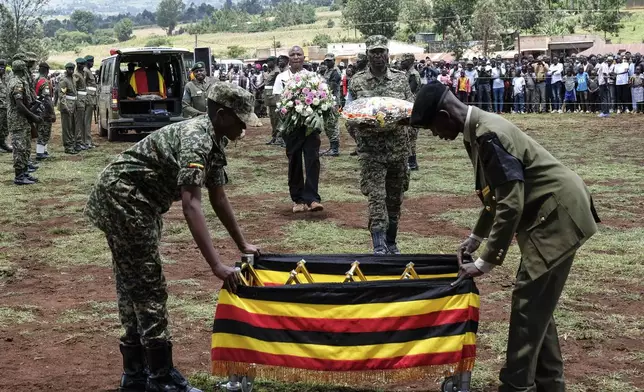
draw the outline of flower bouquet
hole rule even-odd
[[[294,75],[286,84],[280,100],[277,104],[277,110],[281,117],[279,129],[283,135],[287,135],[295,131],[305,130],[307,136],[316,131],[323,131],[327,120],[338,116],[335,99],[330,92],[327,84],[314,73],[306,72],[301,72]]]
[[[407,125],[413,108],[413,103],[404,100],[388,97],[371,97],[367,98],[361,98],[346,104],[342,112],[342,116],[347,120],[348,125],[362,126],[372,128],[377,131],[380,129],[386,130],[395,125]]]

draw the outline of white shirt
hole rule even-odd
[[[275,83],[273,87],[273,95],[280,95],[284,92],[284,88],[287,82],[296,74],[305,74],[310,72],[303,68],[300,72],[294,74],[289,68],[281,73],[276,77]]]
[[[516,95],[523,94],[525,85],[526,84],[525,79],[521,76],[517,77],[514,77],[512,83],[514,87],[514,95]]]
[[[599,83],[599,85],[604,85],[606,84],[606,80],[610,71],[610,66],[605,61],[604,63],[598,64],[597,63],[596,67]]]
[[[616,85],[623,85],[628,84],[629,78],[629,64],[627,63],[621,62],[623,63],[615,64],[614,72],[616,73]]]
[[[557,82],[561,82],[562,80],[563,65],[562,63],[558,63],[555,65],[551,65],[549,69],[549,70],[552,74],[551,84],[552,83],[553,84]]]
[[[499,68],[495,67],[496,68],[492,68],[491,75],[491,76],[493,80],[493,89],[505,88],[504,87],[504,83],[501,77],[504,76],[505,72],[503,68]]]

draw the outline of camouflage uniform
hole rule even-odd
[[[87,145],[87,133],[85,121],[85,115],[88,99],[86,87],[87,87],[85,77],[84,71],[79,71],[77,67],[73,75],[74,86],[75,86],[77,95],[76,104],[76,110],[74,114],[75,132],[76,139],[75,144],[75,150],[78,151],[85,149]],[[84,58],[78,58],[76,61],[77,64],[85,64]]]
[[[83,70],[87,93],[86,98],[86,103],[84,115],[84,132],[81,136],[82,142],[89,147],[94,147],[92,136],[92,126],[94,115],[98,100],[98,89],[95,77],[91,70],[85,67]],[[95,60],[92,56],[86,56],[85,58],[86,62]]]
[[[4,148],[8,147],[6,141],[9,134],[8,126],[7,121],[7,88],[8,78],[6,74],[0,75],[0,150],[10,152]],[[5,60],[0,60],[0,64],[1,62],[3,66],[7,65]]]
[[[360,185],[362,193],[368,197],[369,213],[369,228],[372,233],[387,231],[391,223],[397,226],[404,193],[408,188],[409,182],[409,173],[407,163],[409,153],[408,138],[406,127],[400,126],[393,126],[386,130],[364,129],[356,129],[357,150],[361,166],[361,180]],[[388,68],[382,77],[375,77],[368,68],[352,77],[349,88],[350,96],[354,99],[377,96],[390,97],[413,101],[413,97],[406,77],[404,73]],[[367,49],[387,48],[387,39],[382,36],[372,36],[367,39]]]
[[[421,87],[421,78],[419,72],[412,65],[406,72],[407,79],[410,85],[410,89],[415,99],[416,94]],[[409,137],[410,155],[415,162],[416,150],[416,143],[418,135],[418,129],[416,128],[409,127],[408,130]],[[411,61],[411,65],[415,60],[415,56],[410,53],[404,53],[401,58],[402,61]],[[410,159],[410,164],[412,163]]]
[[[118,156],[100,175],[90,195],[85,212],[93,224],[106,234],[109,247],[112,251],[120,318],[126,334],[120,339],[126,344],[136,344],[139,338],[145,347],[169,340],[166,285],[158,248],[162,229],[162,214],[168,211],[173,202],[180,200],[181,186],[217,187],[227,184],[226,158],[222,144],[216,137],[209,117],[205,115],[167,126],[155,132]],[[253,110],[254,102],[252,95],[235,86],[225,83],[217,83],[209,92],[209,98],[235,110],[243,121],[249,121],[238,113],[242,111],[250,116]]]
[[[12,69],[15,71],[9,80],[7,87],[8,100],[7,111],[7,119],[9,131],[11,132],[13,148],[13,165],[16,178],[28,172],[29,159],[31,148],[31,126],[27,118],[22,114],[18,112],[16,100],[21,98],[28,109],[31,101],[29,91],[28,80],[26,76],[18,76],[15,72],[22,70],[27,73],[25,62],[17,60],[12,62]]]
[[[336,108],[340,104],[341,94],[341,75],[335,67],[331,67],[326,70],[324,77],[331,93],[334,97],[336,101]],[[325,127],[325,132],[329,140],[331,148],[335,154],[331,155],[337,155],[337,151],[339,147],[339,140],[340,130],[337,117],[329,117],[326,122]],[[330,60],[335,61],[335,57],[332,53],[328,53],[325,57],[325,60]]]
[[[55,118],[55,114],[51,95],[51,84],[46,75],[41,74],[37,80],[35,90],[36,96],[44,102],[47,113],[43,113],[43,123],[37,126],[38,127],[37,148],[37,156],[43,157],[43,156],[47,151],[47,146],[51,137],[52,123],[52,118]],[[41,63],[40,67],[47,65],[46,63]]]
[[[77,133],[75,121],[76,106],[77,94],[73,77],[62,74],[58,84],[58,97],[59,110],[61,114],[61,121],[63,145],[66,153],[75,153],[75,146],[77,138]],[[73,63],[67,63],[65,68],[74,67]]]
[[[273,94],[273,87],[275,83],[277,77],[280,72],[279,67],[274,67],[273,70],[268,70],[270,71],[264,73],[264,79],[265,83],[264,92],[264,101],[266,104],[271,124],[272,132],[272,139],[276,139],[279,135],[278,126],[278,119],[279,117],[276,111],[277,110],[275,97]],[[268,59],[275,61],[274,57]]]

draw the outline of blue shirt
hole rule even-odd
[[[577,83],[577,91],[581,92],[588,91],[588,81],[589,75],[585,72],[581,73],[576,74]]]

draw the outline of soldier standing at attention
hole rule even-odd
[[[15,60],[12,64],[12,75],[7,85],[8,100],[7,117],[9,129],[12,135],[13,153],[13,165],[15,173],[14,184],[19,185],[29,185],[37,183],[37,179],[31,176],[29,173],[35,171],[35,167],[30,167],[29,158],[31,147],[31,123],[40,124],[43,119],[31,112],[28,108],[30,105],[32,98],[29,94],[28,79],[26,75],[27,70],[25,62],[20,60]]]
[[[334,109],[336,111],[341,101],[341,84],[342,78],[335,65],[335,57],[333,53],[327,53],[325,57],[324,64],[326,67],[323,77],[327,82],[329,90],[335,99],[336,105]],[[325,131],[330,143],[330,147],[327,151],[321,152],[321,155],[330,156],[332,157],[339,156],[339,143],[340,130],[338,120],[338,118],[329,117],[325,125]]]
[[[407,76],[411,91],[415,100],[415,97],[421,87],[421,78],[419,73],[415,68],[414,64],[415,60],[415,56],[411,53],[404,53],[401,58],[401,70],[405,71]],[[408,129],[410,149],[410,155],[408,161],[408,163],[410,170],[418,170],[418,167],[416,155],[416,145],[418,134],[418,129],[410,127]]]
[[[489,272],[496,266],[502,264],[515,233],[521,253],[521,260],[512,297],[509,332],[505,366],[500,371],[501,392],[535,391],[564,392],[563,361],[553,314],[570,270],[577,249],[596,232],[598,219],[588,189],[580,177],[562,164],[541,146],[511,123],[499,116],[462,103],[441,83],[432,83],[422,88],[415,103],[411,119],[411,126],[427,128],[442,139],[453,140],[462,132],[466,149],[474,167],[476,191],[484,206],[471,234],[460,246],[457,252],[460,266],[460,277],[477,277]],[[476,262],[463,264],[461,255],[475,253],[485,237],[487,245]]]
[[[87,95],[86,98],[86,104],[84,116],[84,126],[83,143],[90,149],[97,147],[93,142],[92,135],[92,127],[94,116],[94,112],[97,105],[98,96],[96,79],[91,70],[94,64],[94,57],[90,55],[85,57],[86,64],[83,73],[85,78]]]
[[[34,99],[36,98],[35,87],[35,82],[32,74],[38,60],[37,55],[33,52],[25,52],[25,61],[27,68],[26,76],[28,81],[31,92]]]
[[[65,65],[65,73],[60,79],[58,85],[58,98],[59,110],[61,114],[61,119],[62,135],[64,151],[67,154],[76,154],[79,152],[75,149],[77,137],[76,120],[75,122],[76,110],[77,93],[73,77],[75,65],[70,62]]]
[[[222,144],[224,137],[233,140],[239,138],[254,113],[254,96],[240,87],[227,83],[216,83],[208,92],[208,115],[167,126],[153,133],[120,155],[102,171],[87,203],[86,212],[92,223],[104,232],[112,253],[120,319],[125,331],[119,347],[123,357],[124,370],[119,390],[158,392],[202,392],[190,386],[173,365],[171,335],[168,329],[167,290],[159,250],[163,214],[168,211],[174,200],[181,200],[184,215],[196,244],[215,276],[223,281],[227,288],[234,291],[240,282],[238,273],[234,268],[224,265],[213,244],[201,206],[202,187],[207,187],[211,206],[242,253],[259,255],[258,248],[247,242],[238,225],[224,188],[227,182],[225,152]]]
[[[187,83],[185,89],[182,101],[183,111],[183,116],[187,118],[196,117],[207,113],[207,93],[211,83],[210,79],[206,76],[205,64],[202,62],[196,62],[191,69],[195,79]]]
[[[6,67],[7,61],[4,59],[0,59],[0,152],[9,153],[14,150],[9,146],[8,146],[6,141],[9,134],[8,126],[7,121],[7,88],[8,78],[6,74]]]
[[[264,79],[265,83],[264,90],[264,101],[267,107],[268,115],[270,120],[272,132],[271,134],[271,138],[266,144],[268,145],[283,144],[283,141],[279,135],[278,126],[278,117],[276,105],[277,103],[276,99],[273,93],[273,89],[277,76],[280,72],[276,65],[276,59],[273,55],[267,58],[267,70],[264,74]]]
[[[46,62],[39,63],[39,75],[37,81],[36,79],[35,91],[37,98],[41,100],[45,107],[45,113],[42,114],[43,122],[38,126],[37,135],[38,133],[36,148],[36,160],[41,160],[50,158],[47,149],[48,144],[51,137],[52,125],[56,120],[54,107],[51,96],[51,84],[48,77],[50,68]]]
[[[357,150],[361,168],[360,188],[363,194],[368,197],[369,215],[369,225],[375,254],[399,254],[396,240],[403,196],[409,185],[409,174],[408,163],[409,151],[407,129],[403,126],[393,125],[387,130],[376,130],[365,127],[356,129]],[[370,97],[389,97],[407,100],[413,103],[413,97],[405,73],[388,68],[389,56],[387,37],[379,35],[367,37],[366,44],[368,63],[367,69],[354,75],[350,82],[349,93],[351,99]]]
[[[75,150],[78,152],[88,149],[87,140],[87,132],[85,129],[85,114],[87,103],[87,94],[84,70],[86,60],[82,57],[76,58],[76,70],[73,74],[73,79],[77,94],[76,105],[76,111],[74,116],[76,141],[75,144]]]

